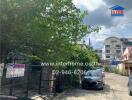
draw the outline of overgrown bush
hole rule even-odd
[[[80,82],[79,75],[76,75],[73,74],[69,75],[65,75],[65,79],[64,82],[65,88],[78,88],[80,86]]]
[[[112,68],[112,73],[123,75],[124,75],[124,73],[115,68],[113,70]]]
[[[108,72],[117,74],[124,75],[124,73],[119,71],[117,68],[113,68],[109,66],[105,66],[104,68],[106,72]]]
[[[111,70],[110,66],[105,66],[104,69],[106,72],[111,72]]]

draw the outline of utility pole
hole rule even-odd
[[[89,37],[89,47],[91,47],[91,41]]]

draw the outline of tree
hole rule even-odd
[[[86,26],[81,23],[83,19],[86,14],[86,12],[82,12],[78,9],[74,5],[71,0],[0,0],[0,21],[1,49],[2,53],[1,54],[4,58],[5,59],[8,53],[13,50],[18,50],[18,51],[37,56],[41,58],[45,61],[55,61],[62,60],[69,52],[71,44],[75,44],[91,31],[90,26]]]
[[[74,62],[77,63],[75,62],[83,63],[83,66],[69,66],[73,68],[71,69],[77,69],[77,68],[85,70],[83,69],[91,69],[89,68],[93,66],[90,66],[90,62],[91,64],[94,63],[98,63],[99,62],[99,58],[97,54],[93,51],[94,50],[89,47],[85,48],[81,48],[80,45],[75,45],[73,46],[72,47],[71,52],[68,56],[67,58],[68,62],[69,60]]]

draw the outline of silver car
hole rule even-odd
[[[128,86],[128,91],[130,96],[132,96],[132,73],[129,77]]]

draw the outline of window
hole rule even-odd
[[[106,50],[106,53],[110,53],[110,50]]]
[[[117,41],[116,40],[112,40],[111,43],[116,43]]]
[[[128,46],[132,46],[132,42],[128,42],[127,44]]]
[[[121,53],[121,50],[116,50],[116,53]]]
[[[102,50],[99,50],[99,53],[102,53]]]
[[[110,48],[110,45],[105,45],[106,48]]]
[[[111,57],[107,55],[106,58],[110,58]]]
[[[95,50],[96,54],[98,51],[99,50]]]
[[[116,45],[117,48],[121,48],[121,45]]]

